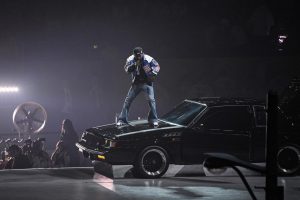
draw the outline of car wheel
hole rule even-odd
[[[277,156],[277,162],[279,173],[283,175],[291,175],[297,172],[300,168],[300,160],[299,162],[300,157],[300,153],[299,149],[293,146],[286,146],[279,149]]]
[[[203,163],[203,171],[206,176],[219,176],[223,174],[227,171],[228,168],[227,167],[223,167],[215,168],[207,167],[206,163],[204,162],[208,162],[206,160],[206,158]]]
[[[167,153],[163,148],[156,146],[152,146],[145,148],[138,156],[136,161],[134,165],[134,175],[139,177],[146,178],[158,178],[162,176],[167,170],[169,166],[169,157]]]
[[[219,176],[223,174],[227,171],[228,168],[227,167],[219,168],[209,168],[203,167],[204,174],[207,176]]]

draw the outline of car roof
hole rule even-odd
[[[234,98],[216,97],[200,97],[202,98],[197,98],[189,99],[189,100],[204,104],[205,104],[210,107],[210,106],[214,106],[231,105],[260,105],[265,106],[265,102],[261,100],[244,98]]]

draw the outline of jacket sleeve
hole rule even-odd
[[[152,70],[152,73],[155,75],[157,75],[160,70],[160,66],[156,60],[154,59],[152,59],[151,63],[150,61],[150,66]]]
[[[125,67],[124,65],[125,72],[130,73],[132,73],[135,69],[136,65],[135,67],[135,63],[134,60],[128,59],[126,61]]]

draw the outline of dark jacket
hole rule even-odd
[[[137,66],[136,61],[134,58],[134,55],[131,55],[131,56],[127,58],[126,63],[124,67],[125,71],[132,74],[132,83],[133,83],[137,82],[136,78],[141,78],[138,76],[145,75],[146,77],[146,82],[148,83],[152,83],[160,70],[160,67],[156,60],[150,56],[145,54],[143,57],[140,68]],[[149,67],[151,70],[148,72],[144,71],[144,73],[140,73],[140,70],[144,70],[146,68],[144,67]]]

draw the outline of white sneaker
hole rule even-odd
[[[127,124],[125,123],[121,120],[119,120],[116,124],[117,126],[121,126]]]
[[[157,121],[155,121],[154,123],[153,121],[153,126],[156,127],[159,125]]]

